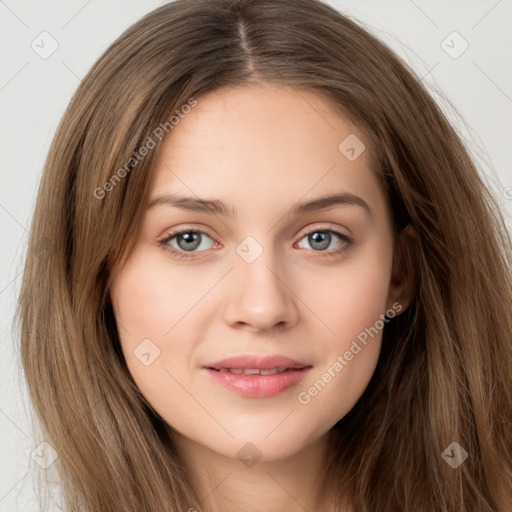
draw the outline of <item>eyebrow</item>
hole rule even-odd
[[[158,196],[151,200],[148,205],[148,210],[158,205],[162,205],[174,207],[189,211],[221,215],[235,217],[235,210],[219,200],[209,200],[196,197],[187,197],[169,193]],[[303,215],[341,205],[349,205],[358,206],[364,209],[372,219],[374,214],[368,203],[360,197],[350,193],[343,192],[322,197],[306,202],[300,202],[294,205],[290,210],[291,215]]]

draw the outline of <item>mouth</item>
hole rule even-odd
[[[262,369],[253,369],[231,368],[219,368],[221,369],[210,368],[210,369],[221,372],[227,372],[240,375],[273,375],[283,373],[292,370],[291,368],[284,368]]]
[[[215,381],[233,393],[247,397],[260,398],[275,396],[297,385],[303,380],[306,373],[311,369],[312,365],[300,362],[284,356],[272,356],[262,357],[248,355],[244,356],[238,356],[212,363],[208,363],[203,366],[203,370]]]

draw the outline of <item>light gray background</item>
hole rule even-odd
[[[37,445],[30,428],[30,409],[17,365],[16,352],[18,340],[13,337],[11,326],[15,303],[19,289],[28,230],[44,159],[58,122],[80,80],[98,57],[121,32],[143,15],[164,2],[153,0],[88,0],[46,1],[0,0],[0,177],[0,225],[1,229],[0,278],[0,312],[2,353],[0,367],[0,512],[24,511],[33,512],[39,510],[33,491],[39,468],[30,455]],[[330,0],[331,5],[362,22],[407,61],[424,81],[464,138],[468,147],[480,164],[492,189],[500,201],[510,227],[512,212],[512,172],[510,167],[512,135],[512,31],[512,0],[447,1],[405,0],[382,1],[372,0]],[[40,35],[45,30],[58,44],[57,50],[47,58],[42,58],[31,47],[32,42],[42,52],[51,48],[51,39]],[[448,36],[456,30],[470,46],[457,58],[451,58],[466,44],[457,36]]]

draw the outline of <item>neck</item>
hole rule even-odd
[[[243,461],[224,456],[175,432],[173,436],[181,456],[198,492],[201,508],[210,512],[256,512],[274,510],[295,512],[299,510],[316,511],[326,511],[326,497],[320,495],[320,487],[326,466],[328,442],[328,433],[324,435],[300,451],[285,459],[275,460]],[[188,510],[193,511],[194,506]]]

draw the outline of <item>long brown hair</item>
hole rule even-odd
[[[339,113],[350,117],[367,136],[378,174],[384,178],[397,233],[410,223],[418,235],[418,253],[409,270],[417,274],[415,297],[409,309],[386,326],[379,362],[371,382],[356,405],[331,431],[331,448],[323,482],[337,511],[347,502],[358,512],[436,511],[457,512],[510,512],[512,503],[512,317],[511,240],[498,206],[456,132],[414,73],[390,49],[349,18],[318,0],[179,0],[155,9],[122,34],[96,63],[81,83],[61,122],[48,155],[35,208],[18,310],[21,344],[21,360],[44,439],[54,446],[65,505],[72,511],[122,512],[201,510],[201,503],[180,460],[169,427],[144,399],[127,370],[120,347],[108,289],[109,277],[128,257],[138,236],[158,147],[157,127],[171,134],[171,118],[212,90],[264,82],[312,90],[328,99]],[[468,458],[454,470],[441,455],[455,441],[468,453]]]

